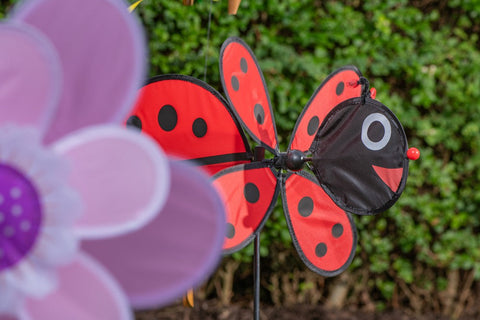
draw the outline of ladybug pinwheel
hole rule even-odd
[[[335,276],[348,267],[354,257],[357,235],[351,213],[363,215],[377,214],[391,207],[400,196],[405,186],[408,172],[409,154],[416,153],[413,148],[409,152],[404,131],[399,121],[387,107],[372,98],[375,92],[369,89],[368,82],[355,66],[346,66],[335,71],[318,87],[299,117],[286,152],[280,152],[272,108],[261,70],[250,48],[241,39],[233,37],[226,40],[220,52],[220,71],[222,83],[228,102],[214,89],[204,82],[188,76],[169,75],[154,77],[141,90],[140,97],[127,123],[150,135],[170,154],[197,162],[213,175],[213,182],[222,195],[227,207],[227,231],[223,249],[228,253],[237,251],[249,244],[260,231],[273,210],[278,194],[282,195],[284,212],[294,244],[301,258],[310,269],[324,276]],[[252,152],[242,127],[259,146]],[[272,153],[273,157],[264,159],[265,149]]]

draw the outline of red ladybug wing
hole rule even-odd
[[[258,142],[274,153],[278,153],[278,146],[276,129],[270,100],[262,72],[251,49],[241,39],[234,37],[230,37],[223,43],[220,54],[220,72],[222,84],[226,95],[238,117],[249,134]]]
[[[299,150],[304,152],[309,149],[315,137],[317,131],[328,113],[337,105],[347,99],[360,96],[362,87],[358,83],[362,73],[354,66],[346,66],[335,71],[328,76],[317,89],[312,96],[299,117],[295,126],[290,143],[289,150]]]
[[[167,75],[153,78],[140,91],[139,98],[127,121],[127,125],[139,128],[145,133],[153,137],[168,154],[185,159],[193,159],[206,167],[207,171],[213,174],[227,167],[242,163],[250,162],[251,152],[245,136],[224,98],[214,89],[202,81],[188,76],[176,75]]]
[[[232,167],[222,171],[213,177],[213,183],[223,198],[226,205],[227,217],[227,231],[224,246],[224,252],[229,253],[237,251],[249,244],[254,237],[256,233],[260,231],[274,207],[280,188],[276,171],[265,164],[256,162],[254,163]]]
[[[334,276],[345,270],[350,264],[354,256],[357,238],[355,226],[350,215],[338,207],[323,190],[314,177],[306,172],[290,173],[282,182],[282,198],[285,215],[294,244],[301,258],[309,268],[323,276]]]

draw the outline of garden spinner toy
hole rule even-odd
[[[225,214],[222,201],[206,175],[198,167],[168,159],[152,139],[125,128],[123,123],[144,79],[145,45],[142,29],[133,16],[127,13],[126,2],[114,0],[37,0],[20,2],[5,20],[0,21],[0,176],[0,319],[67,319],[84,320],[101,319],[134,320],[133,308],[152,308],[172,302],[193,286],[197,285],[216,268],[221,254],[225,230]]]
[[[317,89],[299,117],[286,152],[280,152],[272,109],[262,72],[251,49],[239,38],[228,38],[222,46],[220,56],[220,71],[223,88],[228,100],[228,104],[219,93],[204,82],[187,76],[171,75],[155,77],[143,88],[136,106],[127,123],[153,136],[168,153],[197,162],[213,175],[213,182],[220,191],[227,206],[227,232],[223,248],[227,254],[240,250],[256,238],[255,271],[259,272],[258,235],[273,209],[279,192],[282,196],[285,216],[294,245],[301,258],[310,269],[323,276],[335,276],[347,268],[353,259],[357,236],[351,213],[363,215],[377,214],[391,207],[401,195],[407,179],[409,159],[418,159],[418,149],[408,149],[405,133],[399,121],[387,107],[374,99],[375,91],[369,89],[368,82],[354,66],[343,67],[330,74]],[[255,148],[255,154],[251,151],[242,128],[260,145]],[[263,154],[266,149],[274,155],[272,159],[264,159]],[[259,289],[259,276],[255,278],[256,294]],[[307,162],[313,174],[303,168]]]

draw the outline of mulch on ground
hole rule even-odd
[[[381,312],[364,312],[357,310],[326,310],[323,306],[299,305],[288,307],[265,306],[261,305],[261,320],[289,320],[291,319],[298,320],[382,320],[386,319],[391,320],[452,320],[448,317],[434,314],[415,315],[407,311],[397,310]],[[196,301],[195,308],[188,308],[184,307],[180,304],[173,305],[162,309],[138,312],[136,316],[136,320],[249,320],[253,319],[252,307],[247,305],[235,304],[228,306],[220,306],[217,301]],[[479,317],[472,314],[468,315],[467,314],[462,316],[459,320],[465,320],[480,319]]]

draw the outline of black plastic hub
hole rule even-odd
[[[302,170],[306,161],[310,161],[306,157],[304,153],[299,150],[291,150],[285,153],[281,153],[274,158],[274,166],[278,169],[282,169],[286,170],[297,171]]]

